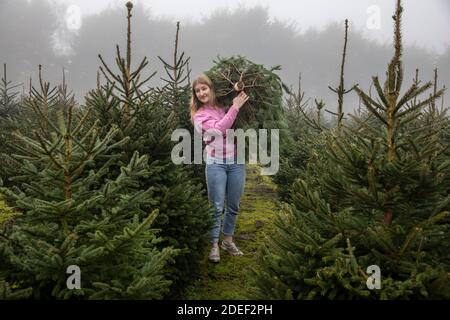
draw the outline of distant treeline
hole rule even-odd
[[[257,7],[248,10],[231,12],[218,11],[201,22],[193,24],[181,24],[180,47],[190,58],[190,67],[194,76],[210,68],[217,55],[226,56],[241,54],[256,62],[270,66],[281,65],[280,75],[286,84],[297,87],[298,72],[302,72],[302,87],[307,97],[323,99],[329,108],[336,105],[336,96],[328,89],[328,85],[335,87],[339,81],[340,53],[342,49],[344,25],[331,24],[322,31],[311,29],[299,36],[293,26],[282,22],[269,22],[267,9]],[[64,13],[64,6],[56,10],[44,1],[11,1],[5,0],[0,3],[0,63],[7,63],[9,78],[14,81],[24,83],[24,91],[28,90],[30,77],[37,80],[37,66],[42,63],[46,78],[55,83],[61,82],[62,66],[67,70],[66,80],[80,102],[86,91],[95,86],[99,62],[98,53],[102,54],[106,61],[112,62],[115,51],[113,43],[124,45],[125,37],[122,31],[126,24],[121,8],[107,10],[83,19],[81,29],[75,34],[68,31],[55,12]],[[156,18],[148,18],[142,5],[137,5],[134,11],[134,27],[132,38],[135,58],[149,57],[151,69],[159,72],[150,85],[158,85],[163,67],[157,56],[168,59],[172,56],[173,41],[176,28],[174,22]],[[392,47],[364,39],[360,33],[350,28],[347,51],[346,82],[348,86],[358,83],[362,89],[368,90],[371,76],[386,68],[386,62],[392,54]],[[450,74],[445,71],[450,69],[450,47],[441,55],[416,47],[407,47],[404,55],[405,78],[408,83],[412,83],[417,67],[419,71],[419,78],[425,81],[433,80],[433,68],[440,69],[438,83],[447,87],[450,83]],[[71,55],[57,55],[52,47],[56,44],[56,37],[70,44]],[[352,93],[346,98],[344,110],[352,109],[358,105],[357,95]]]

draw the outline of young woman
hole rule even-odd
[[[232,142],[228,142],[226,138],[226,130],[231,128],[240,109],[249,98],[242,90],[233,100],[233,104],[226,113],[217,103],[213,85],[210,79],[205,75],[201,75],[192,83],[191,115],[195,128],[203,135],[206,143],[206,178],[209,200],[213,207],[213,225],[210,232],[212,245],[208,260],[215,262],[220,262],[219,241],[221,228],[223,233],[223,238],[220,247],[234,256],[244,255],[233,241],[233,237],[239,208],[240,198],[244,191],[245,177],[245,164],[238,164],[236,160],[236,145]],[[224,209],[224,216],[222,225],[222,213]],[[212,134],[215,139],[210,139]]]

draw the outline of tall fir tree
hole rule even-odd
[[[283,208],[276,220],[276,231],[266,244],[259,257],[261,267],[256,273],[260,297],[282,299],[286,298],[303,299],[450,299],[449,282],[449,216],[450,162],[444,153],[447,147],[439,137],[438,128],[429,125],[421,113],[428,104],[442,94],[442,89],[424,100],[414,103],[414,99],[431,87],[431,82],[421,85],[414,84],[400,95],[403,78],[401,34],[400,30],[403,7],[398,0],[395,15],[394,55],[388,66],[385,84],[382,89],[377,76],[372,79],[378,95],[376,100],[360,89],[356,89],[365,106],[376,120],[353,118],[356,123],[342,128],[340,134],[330,132],[326,140],[327,144],[317,156],[317,161],[308,165],[304,178],[295,183],[292,192],[292,203]],[[380,268],[380,287],[375,287],[371,273],[374,265]],[[440,128],[448,130],[448,125]]]
[[[17,112],[18,106],[18,97],[19,93],[16,89],[22,84],[12,84],[12,81],[8,81],[7,74],[7,67],[5,63],[3,66],[3,73],[2,77],[0,81],[0,118],[5,118],[13,115]]]
[[[323,118],[322,111],[325,107],[325,103],[321,100],[314,99],[314,108],[308,108],[310,99],[305,99],[305,93],[301,88],[301,74],[299,74],[299,81],[297,93],[290,92],[284,104],[289,133],[292,138],[289,148],[283,152],[280,161],[280,171],[274,178],[274,182],[279,186],[278,191],[282,201],[290,201],[291,187],[294,181],[300,178],[308,161],[313,161],[315,157],[312,149],[321,147],[323,139],[322,138],[324,130],[328,130],[331,126],[330,122]],[[337,94],[337,108],[336,112],[325,109],[326,112],[336,116],[337,131],[340,131],[344,121],[344,96],[352,91],[355,86],[347,90],[344,84],[344,69],[346,60],[348,36],[348,21],[346,18],[345,22],[344,41],[341,64],[340,67],[339,86],[335,88],[328,86],[330,90]]]
[[[128,23],[126,59],[122,57],[117,45],[116,65],[120,73],[117,75],[100,56],[102,64],[101,70],[107,84],[98,84],[98,88],[90,92],[86,98],[86,105],[93,110],[95,119],[99,120],[103,127],[108,128],[116,125],[118,133],[115,139],[130,138],[116,151],[117,161],[111,172],[117,171],[120,165],[128,162],[136,151],[148,157],[149,175],[139,180],[139,186],[143,189],[152,188],[153,199],[150,208],[159,208],[159,214],[155,221],[155,226],[161,230],[160,235],[163,240],[159,245],[160,249],[170,245],[179,250],[174,265],[169,268],[170,278],[173,282],[171,296],[180,297],[183,286],[193,278],[203,255],[203,249],[207,244],[207,235],[210,223],[209,207],[203,186],[193,180],[189,171],[183,166],[174,164],[171,159],[171,152],[174,144],[171,140],[172,132],[180,127],[185,119],[182,108],[188,113],[186,85],[180,71],[173,79],[180,85],[172,86],[170,81],[163,89],[149,88],[144,89],[144,85],[155,72],[141,81],[141,77],[148,63],[145,57],[135,71],[131,70],[132,63],[131,30],[131,17],[132,3],[127,3]],[[175,52],[175,62],[184,66],[182,56],[178,59]]]
[[[178,123],[182,128],[191,129],[193,128],[190,118],[190,111],[189,107],[191,90],[189,62],[190,58],[185,56],[185,52],[179,53],[179,41],[180,23],[177,21],[173,57],[172,61],[166,60],[159,56],[158,57],[163,64],[164,70],[166,74],[165,78],[161,78],[164,84],[162,88],[157,89],[159,96],[164,107],[175,112],[178,119]]]
[[[343,48],[342,59],[340,69],[340,80],[338,88],[333,88],[330,86],[327,87],[332,91],[338,95],[338,101],[337,112],[333,112],[329,110],[325,110],[337,117],[337,127],[339,132],[342,126],[344,118],[344,95],[349,93],[356,87],[354,86],[346,91],[344,81],[344,73],[345,61],[347,52],[348,32],[348,19],[345,20],[344,44]]]
[[[164,59],[158,55],[159,60],[163,63],[165,73],[165,77],[160,79],[165,83],[162,88],[156,88],[157,99],[159,100],[163,107],[174,112],[177,118],[178,129],[183,129],[188,130],[189,134],[184,136],[184,140],[190,137],[191,143],[191,150],[195,150],[194,133],[194,127],[191,120],[190,111],[191,87],[190,78],[189,57],[185,58],[185,52],[179,53],[179,41],[180,23],[177,21],[173,57],[172,59]],[[194,164],[194,154],[190,155],[183,155],[190,160],[190,164],[185,164],[185,168],[191,173],[191,180],[201,184],[206,191],[205,164]]]

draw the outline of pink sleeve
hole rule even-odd
[[[233,105],[226,114],[221,120],[217,120],[211,117],[211,116],[207,111],[203,112],[198,112],[194,117],[194,122],[196,127],[201,125],[203,131],[205,131],[210,129],[214,129],[219,130],[222,134],[226,134],[226,130],[231,128],[235,120],[238,113],[238,109]]]

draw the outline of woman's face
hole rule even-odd
[[[211,91],[209,87],[205,84],[197,84],[194,88],[194,89],[196,96],[201,103],[204,104],[209,104],[211,99]]]

